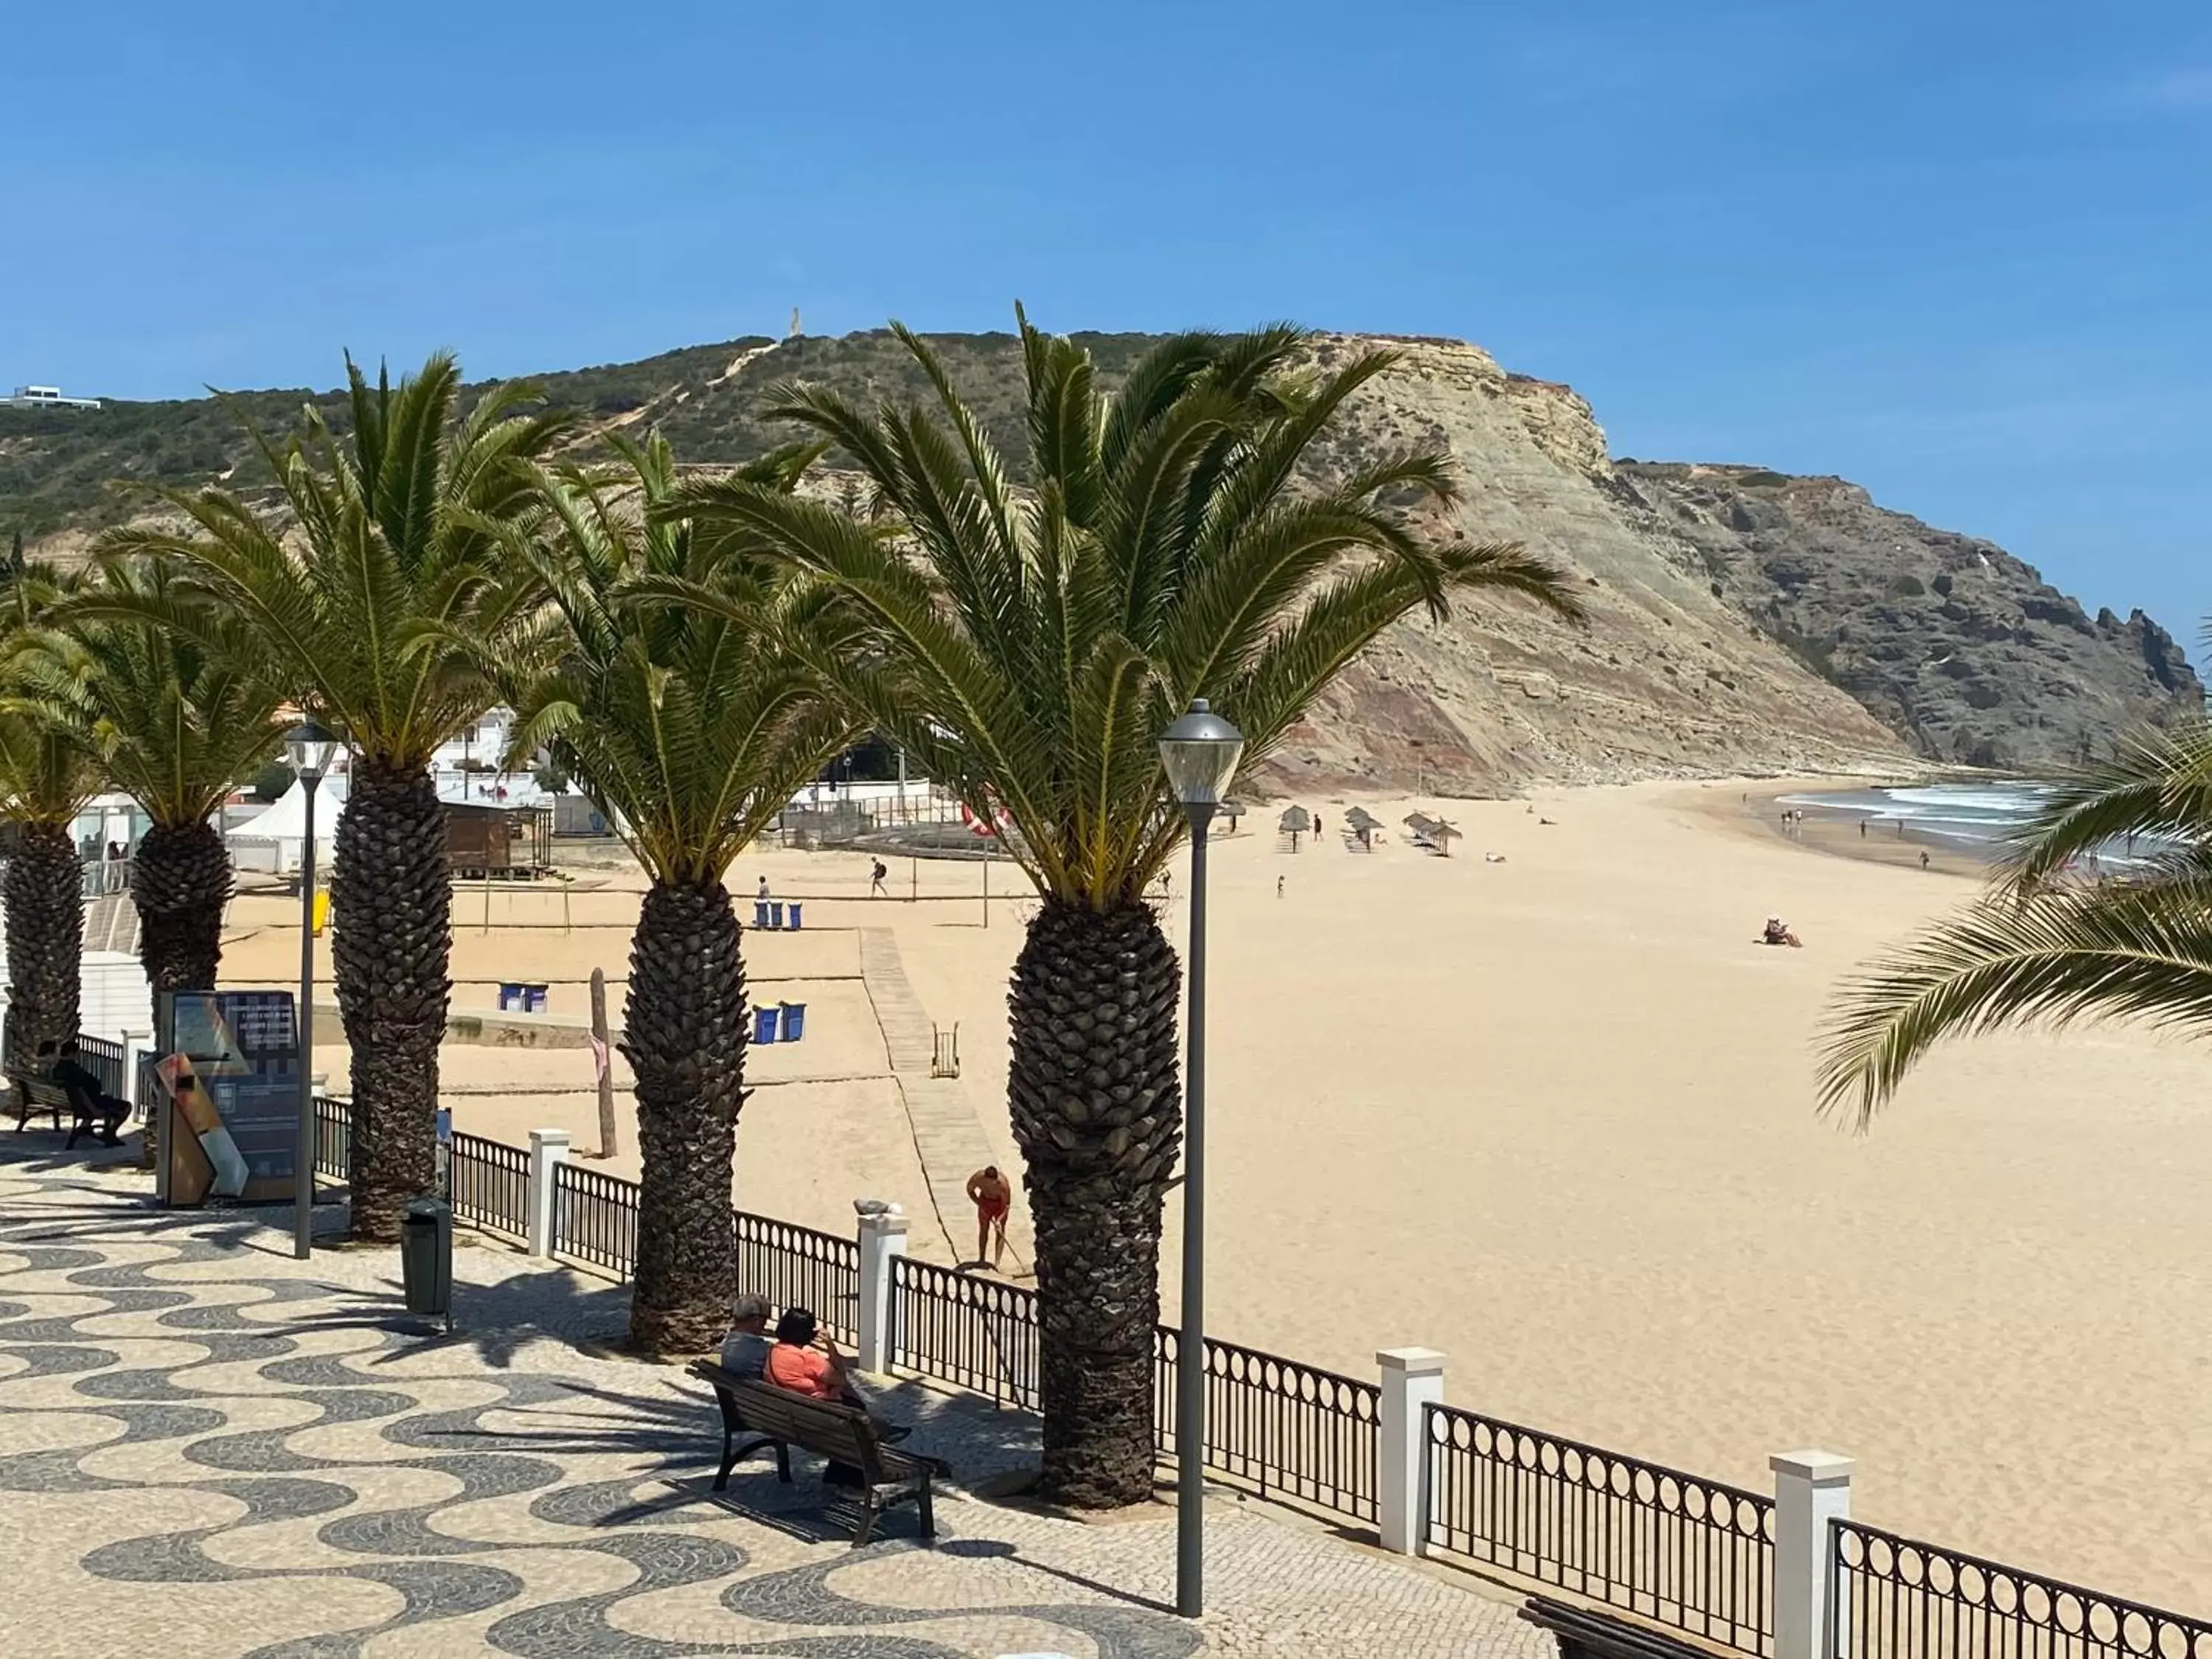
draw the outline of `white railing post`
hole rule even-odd
[[[528,1252],[532,1257],[542,1258],[551,1256],[555,1242],[555,1169],[567,1160],[571,1139],[565,1130],[546,1128],[530,1131],[528,1185]]]
[[[1831,1631],[1831,1521],[1849,1516],[1853,1459],[1824,1450],[1803,1449],[1770,1456],[1776,1490],[1773,1621],[1776,1659],[1837,1659],[1840,1631]]]
[[[1429,1459],[1425,1407],[1443,1401],[1444,1353],[1429,1348],[1407,1347],[1377,1352],[1376,1361],[1381,1371],[1377,1458],[1378,1531],[1382,1549],[1403,1554],[1422,1553],[1429,1503]]]
[[[871,1374],[890,1372],[896,1351],[894,1259],[906,1254],[908,1218],[897,1206],[892,1204],[882,1211],[860,1215],[857,1238],[859,1255],[858,1366]]]

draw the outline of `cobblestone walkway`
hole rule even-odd
[[[145,1207],[137,1170],[60,1154],[59,1138],[29,1133],[0,1140],[0,1534],[8,1540],[0,1652],[13,1659],[149,1652],[166,1659],[392,1659],[494,1653],[540,1659],[660,1659],[719,1653],[860,1659],[1065,1654],[1077,1659],[1176,1659],[1195,1653],[1549,1659],[1552,1648],[1498,1601],[1260,1508],[1224,1503],[1209,1526],[1211,1614],[1195,1626],[1171,1616],[1172,1523],[1168,1516],[1091,1526],[948,1495],[933,1550],[915,1539],[911,1510],[896,1511],[885,1537],[858,1551],[820,1513],[819,1465],[803,1458],[795,1485],[781,1486],[767,1461],[740,1466],[726,1494],[709,1491],[719,1437],[712,1401],[678,1370],[629,1363],[592,1347],[623,1326],[621,1291],[491,1247],[458,1251],[459,1334],[448,1339],[396,1312],[393,1252],[319,1251],[309,1264],[290,1258],[288,1212],[167,1216]],[[890,1409],[918,1423],[915,1445],[947,1457],[967,1480],[1032,1456],[1026,1419],[906,1386]]]

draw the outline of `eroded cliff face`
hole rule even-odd
[[[1875,505],[1863,489],[1835,477],[1790,477],[1742,466],[1621,464],[1620,473],[1660,515],[1695,545],[1712,584],[1729,599],[1931,757],[1984,767],[2013,768],[2075,762],[2106,750],[2115,732],[2202,708],[2203,688],[2180,646],[2139,610],[2124,620],[2108,609],[2091,618],[2078,602],[2044,581],[2036,569],[1987,541],[1941,530]]]
[[[1275,754],[1272,771],[1292,788],[1420,784],[1438,793],[1501,794],[1537,781],[1620,781],[1654,776],[1833,770],[1903,763],[1905,744],[1847,693],[1811,672],[1712,590],[1696,547],[1670,528],[1618,477],[1589,405],[1568,388],[1507,374],[1480,348],[1455,342],[1332,337],[1319,349],[1324,366],[1373,343],[1391,343],[1405,355],[1398,371],[1364,392],[1325,460],[1340,465],[1377,449],[1414,445],[1449,446],[1467,483],[1454,526],[1468,539],[1515,539],[1571,572],[1589,617],[1581,626],[1562,622],[1523,599],[1474,594],[1441,624],[1420,617],[1400,623],[1346,675]]]

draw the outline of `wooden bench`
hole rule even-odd
[[[117,1128],[131,1111],[128,1105],[103,1107],[96,1098],[46,1076],[19,1073],[8,1079],[15,1096],[18,1133],[27,1128],[29,1116],[40,1112],[50,1114],[54,1129],[59,1132],[64,1110],[71,1114],[71,1126],[64,1149],[73,1149],[81,1136],[90,1132],[110,1146],[119,1144]]]
[[[758,1380],[741,1377],[709,1361],[700,1360],[690,1366],[690,1374],[713,1385],[720,1409],[723,1428],[723,1453],[713,1490],[726,1491],[732,1469],[741,1458],[766,1446],[774,1448],[780,1480],[791,1483],[789,1448],[799,1447],[859,1471],[860,1522],[852,1543],[855,1548],[868,1542],[881,1514],[909,1498],[916,1503],[922,1534],[933,1540],[933,1462],[883,1444],[872,1419],[861,1409],[801,1395]]]
[[[1536,1595],[1528,1599],[1520,1610],[1519,1618],[1553,1635],[1562,1659],[1712,1659],[1712,1650],[1687,1640],[1676,1638],[1647,1626],[1587,1607]]]

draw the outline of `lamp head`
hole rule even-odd
[[[333,736],[310,716],[287,733],[285,742],[289,759],[295,773],[313,785],[325,775],[340,744]]]
[[[1243,735],[1229,721],[1212,713],[1206,698],[1193,701],[1190,709],[1162,733],[1157,743],[1172,793],[1185,809],[1210,811],[1218,808],[1236,770],[1244,745]]]

